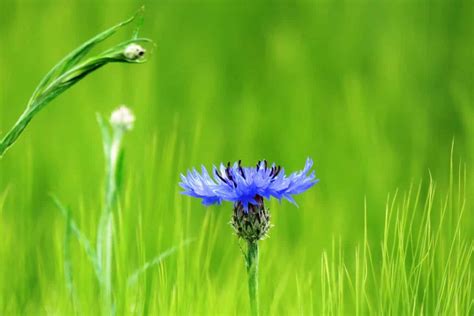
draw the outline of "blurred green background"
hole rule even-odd
[[[307,156],[314,158],[319,184],[297,199],[299,209],[286,202],[270,204],[274,225],[270,238],[262,243],[263,305],[281,299],[282,293],[296,288],[291,268],[307,282],[318,272],[321,250],[330,248],[333,238],[341,238],[344,249],[351,249],[363,236],[364,198],[367,202],[369,237],[377,245],[383,233],[384,206],[388,192],[405,191],[432,176],[442,189],[448,186],[450,147],[454,138],[454,160],[467,164],[468,183],[472,185],[474,149],[474,1],[458,1],[147,1],[143,34],[158,43],[149,62],[143,65],[108,65],[48,105],[33,121],[17,143],[0,162],[0,191],[9,190],[0,212],[0,312],[61,311],[66,297],[61,263],[64,221],[48,194],[55,194],[72,207],[75,218],[92,240],[100,206],[104,170],[100,134],[94,113],[108,114],[119,104],[128,104],[137,115],[136,127],[125,139],[127,185],[121,237],[123,270],[131,270],[142,261],[188,237],[202,238],[209,233],[209,261],[196,258],[195,270],[181,271],[173,258],[150,275],[143,295],[156,304],[174,302],[172,294],[162,292],[180,289],[179,278],[203,297],[236,297],[236,301],[246,305],[245,272],[238,245],[228,224],[232,210],[230,204],[204,209],[197,200],[179,196],[178,175],[189,167],[238,160],[250,165],[263,158],[282,164],[288,172],[302,168]],[[13,125],[40,79],[61,57],[95,34],[132,15],[143,2],[134,1],[0,1],[0,136]],[[93,276],[77,244],[79,284],[92,302],[95,291]],[[240,276],[243,283],[232,285],[239,293],[228,290],[227,274]],[[468,208],[465,226],[472,229],[472,208]],[[295,311],[276,302],[275,312]],[[474,192],[468,184],[468,205]],[[198,302],[188,311],[202,311]],[[284,285],[273,278],[286,278]]]

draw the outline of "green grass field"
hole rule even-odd
[[[124,182],[115,216],[113,287],[117,315],[239,315],[249,313],[246,270],[238,241],[229,224],[232,213],[231,203],[205,208],[199,201],[180,194],[179,174],[192,167],[242,159],[249,166],[264,158],[282,164],[289,171],[302,169],[307,156],[314,158],[318,184],[297,198],[298,208],[285,201],[269,203],[273,226],[268,239],[260,242],[260,314],[265,315],[473,315],[474,309],[473,231],[474,226],[474,1],[253,1],[147,1],[142,34],[157,43],[148,62],[142,65],[108,64],[61,95],[37,115],[13,147],[0,159],[0,315],[95,315],[101,308],[100,288],[86,253],[75,238],[66,246],[67,224],[50,195],[56,196],[69,208],[79,227],[94,245],[103,202],[105,169],[100,128],[96,120],[97,111],[107,117],[120,104],[128,104],[136,115],[135,128],[124,137],[125,163],[123,171]],[[34,0],[27,1],[0,0],[0,139],[19,117],[38,82],[62,57],[89,38],[132,15],[143,3],[138,1]],[[178,250],[128,284],[129,275],[164,251],[182,245]],[[110,42],[128,39],[126,31]],[[66,281],[68,267],[72,272],[72,281]],[[65,251],[72,257],[65,262]]]

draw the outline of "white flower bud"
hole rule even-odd
[[[137,44],[129,44],[124,50],[123,54],[127,59],[131,60],[135,60],[140,58],[144,56],[146,51],[143,47]]]
[[[135,122],[135,117],[130,109],[124,105],[122,105],[114,111],[113,112],[110,119],[110,122],[113,127],[125,130],[130,130],[133,128],[134,120]]]

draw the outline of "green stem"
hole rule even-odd
[[[104,233],[105,241],[105,254],[103,271],[104,273],[103,277],[104,285],[103,294],[104,304],[103,315],[114,315],[113,299],[112,276],[113,242],[113,214],[111,211],[107,216]]]
[[[120,154],[123,131],[116,129],[113,136],[112,143],[108,145],[107,161],[108,169],[106,182],[105,203],[102,217],[103,221],[99,227],[99,234],[100,238],[99,243],[98,254],[101,259],[102,265],[103,299],[103,315],[114,315],[113,284],[112,276],[113,250],[113,215],[117,194],[117,170],[118,158]]]
[[[257,241],[248,241],[248,253],[246,259],[248,278],[249,295],[251,312],[251,316],[258,316],[259,312],[258,287],[258,245]]]

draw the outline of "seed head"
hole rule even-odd
[[[110,119],[110,122],[113,127],[127,131],[132,129],[135,119],[135,117],[132,112],[127,106],[123,105],[122,105],[113,112]]]
[[[137,44],[130,44],[125,48],[123,53],[126,58],[130,60],[136,60],[143,57],[145,55],[146,51],[143,47]]]

